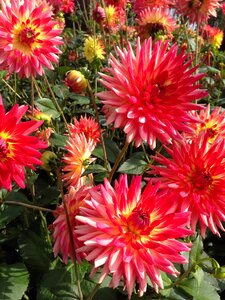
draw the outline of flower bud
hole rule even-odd
[[[43,167],[41,168],[47,171],[51,171],[54,165],[56,165],[56,162],[57,156],[54,152],[50,151],[45,151],[42,155],[41,159],[42,163],[41,167]]]
[[[84,75],[80,72],[75,70],[71,70],[66,73],[65,83],[73,92],[78,94],[83,92],[87,86],[87,81]]]

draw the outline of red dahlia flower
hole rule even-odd
[[[136,54],[129,43],[128,49],[122,49],[117,48],[118,59],[111,55],[109,62],[111,66],[109,69],[109,75],[100,73],[101,79],[101,83],[108,89],[98,94],[103,103],[103,110],[106,116],[107,125],[113,123],[115,128],[121,127],[127,135],[127,142],[133,141],[137,147],[144,141],[148,143],[152,149],[156,147],[156,139],[158,139],[163,143],[169,143],[172,137],[177,136],[177,130],[184,131],[189,131],[189,127],[183,123],[188,121],[192,122],[194,118],[187,112],[200,109],[201,106],[191,102],[207,95],[206,90],[200,90],[196,82],[203,77],[203,74],[193,74],[196,68],[188,69],[192,61],[187,61],[187,56],[182,53],[177,53],[178,49],[177,45],[173,45],[168,51],[169,43],[157,42],[153,47],[151,39],[145,40],[141,46],[139,38],[137,41]]]
[[[199,24],[206,23],[209,17],[211,16],[216,17],[217,15],[216,9],[220,7],[220,4],[221,0],[176,0],[175,2],[175,6],[179,13],[188,17],[191,23],[198,22]]]
[[[99,281],[100,284],[109,273],[113,276],[109,287],[116,288],[122,278],[130,300],[136,281],[139,287],[138,290],[139,295],[143,295],[147,288],[147,276],[151,279],[154,288],[158,292],[158,287],[163,288],[163,284],[160,271],[175,275],[179,274],[172,263],[186,263],[186,259],[179,253],[182,251],[189,251],[190,245],[177,240],[190,234],[193,232],[184,227],[188,224],[189,214],[184,212],[174,213],[169,200],[169,195],[158,193],[158,185],[153,186],[150,181],[141,194],[141,177],[137,176],[132,178],[130,186],[128,186],[126,175],[121,175],[114,188],[110,184],[106,178],[103,186],[103,184],[96,188],[89,191],[91,195],[90,200],[86,200],[86,206],[80,208],[80,213],[75,219],[84,224],[78,224],[75,231],[79,240],[83,242],[84,246],[77,250],[87,254],[86,259],[94,264],[93,274],[99,267],[103,266]]]
[[[18,73],[20,77],[25,77],[36,76],[36,72],[41,75],[44,73],[43,66],[49,69],[53,69],[52,63],[58,62],[58,54],[62,52],[56,47],[62,43],[60,36],[62,29],[57,28],[57,22],[53,21],[52,16],[52,12],[49,6],[36,1],[24,0],[13,0],[11,1],[1,1],[0,22],[0,69],[7,69],[11,75],[14,72]]]
[[[220,236],[218,228],[225,230],[221,222],[225,221],[225,139],[217,140],[211,146],[208,142],[208,136],[203,133],[198,136],[194,139],[190,140],[182,139],[173,142],[172,146],[166,148],[171,157],[169,158],[159,154],[154,158],[161,165],[152,166],[154,171],[149,173],[160,174],[161,187],[168,188],[173,192],[175,200],[180,211],[191,211],[191,228],[195,231],[197,222],[199,222],[201,234],[204,238],[206,229],[208,226],[212,232]]]
[[[11,191],[13,181],[22,188],[25,188],[25,182],[24,166],[34,170],[34,165],[41,165],[41,154],[38,150],[45,148],[46,144],[41,141],[35,136],[29,136],[40,127],[43,121],[38,122],[33,120],[31,121],[21,122],[21,119],[27,110],[29,106],[20,106],[16,104],[9,112],[5,113],[4,107],[0,98],[0,188],[4,188]]]

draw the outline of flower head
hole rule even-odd
[[[94,38],[90,36],[86,38],[84,44],[84,55],[85,57],[90,63],[94,61],[94,59],[104,59],[104,48],[100,40]]]
[[[186,138],[190,138],[191,139],[195,138],[196,136],[203,135],[207,136],[208,141],[211,145],[215,140],[219,139],[224,139],[225,137],[225,111],[223,111],[221,107],[215,107],[211,112],[210,105],[207,106],[207,107],[202,110],[198,113],[196,112],[192,112],[194,116],[195,117],[199,119],[199,122],[194,123],[190,123],[189,125],[193,130],[193,132],[186,135],[185,134]]]
[[[95,145],[99,142],[100,136],[100,129],[98,123],[91,117],[87,118],[86,116],[81,116],[79,122],[75,117],[74,120],[74,124],[69,124],[69,127],[70,133],[72,137],[76,135],[77,134],[81,134],[82,132],[85,136],[87,141],[93,141]]]
[[[193,74],[196,68],[188,69],[191,63],[183,53],[177,54],[178,48],[175,44],[167,52],[168,43],[158,42],[153,46],[150,38],[141,45],[139,39],[137,42],[136,54],[129,43],[128,48],[123,50],[117,48],[118,60],[112,54],[109,62],[111,66],[109,70],[109,75],[100,73],[102,84],[109,90],[98,93],[103,103],[103,110],[106,116],[107,124],[113,123],[115,128],[121,127],[127,135],[127,142],[133,141],[137,147],[145,140],[153,150],[156,144],[156,139],[158,139],[163,143],[170,143],[171,137],[177,134],[176,130],[186,131],[190,129],[183,123],[188,121],[192,122],[193,118],[188,112],[202,107],[191,102],[207,95],[206,91],[198,89],[200,87],[195,83],[204,75],[200,74]]]
[[[105,7],[105,12],[106,16],[104,24],[104,29],[108,31],[116,32],[117,31],[124,25],[125,21],[125,16],[124,9],[121,7],[116,6],[112,5],[109,5]]]
[[[1,98],[0,101],[0,188],[4,188],[8,190],[12,190],[12,181],[22,188],[25,188],[25,175],[24,168],[27,167],[31,169],[35,169],[34,165],[41,165],[41,156],[40,149],[46,148],[46,144],[41,141],[35,136],[30,136],[34,132],[42,125],[43,121],[37,122],[33,120],[31,121],[21,122],[21,119],[27,111],[28,106],[24,106],[14,105],[11,110],[5,113]]]
[[[158,34],[160,33],[168,35],[175,29],[176,23],[174,19],[170,16],[168,11],[159,7],[160,8],[149,8],[149,7],[140,12],[140,13],[137,19],[138,27],[137,25],[137,30],[138,34],[141,38],[142,39],[147,39],[151,36],[153,37]]]
[[[221,0],[185,0],[179,1],[181,0],[176,0],[175,6],[177,10],[179,13],[188,17],[191,23],[198,22],[199,24],[206,23],[209,17],[212,16],[216,17],[217,16],[216,9],[219,8]]]
[[[65,84],[69,87],[70,87],[73,92],[78,94],[83,92],[87,86],[87,80],[83,74],[79,71],[75,70],[71,70],[66,73]]]
[[[95,147],[95,144],[93,140],[87,140],[84,133],[80,134],[76,134],[69,138],[67,142],[66,148],[67,152],[63,157],[63,161],[65,165],[63,168],[64,175],[63,178],[66,182],[66,184],[74,187],[78,187],[85,184],[85,177],[81,177],[84,171],[90,163],[95,159],[90,157]]]
[[[138,14],[142,11],[147,8],[154,8],[159,7],[163,9],[169,7],[173,2],[173,0],[135,0],[133,6],[134,11],[137,15]]]
[[[182,251],[189,251],[189,245],[177,240],[193,233],[185,227],[188,223],[188,213],[174,213],[170,202],[165,194],[158,193],[158,185],[154,186],[149,182],[142,194],[141,192],[141,176],[133,177],[129,187],[126,175],[121,175],[114,188],[110,184],[106,178],[104,184],[94,189],[90,190],[91,198],[86,201],[86,207],[82,207],[79,214],[75,219],[84,224],[78,224],[75,231],[80,241],[84,243],[84,246],[77,250],[87,254],[86,259],[94,264],[93,274],[99,267],[103,266],[99,281],[100,284],[109,273],[113,276],[109,287],[116,288],[123,277],[125,287],[128,293],[129,300],[133,291],[136,281],[138,281],[140,297],[146,291],[147,285],[147,277],[149,277],[156,291],[158,291],[158,287],[163,288],[162,277],[161,279],[160,270],[176,276],[178,273],[172,263],[186,263],[186,259],[179,253]]]
[[[152,166],[154,174],[161,174],[160,179],[162,183],[162,187],[168,188],[173,191],[175,200],[176,198],[179,211],[191,211],[191,226],[194,231],[196,229],[196,225],[199,221],[201,235],[205,237],[205,233],[207,226],[215,234],[220,235],[218,229],[224,230],[221,221],[225,221],[225,141],[221,139],[211,145],[208,142],[208,136],[201,134],[191,141],[182,138],[174,142],[170,148],[166,148],[171,157],[169,158],[159,154],[154,158],[160,165]]]
[[[62,52],[56,47],[62,43],[61,39],[59,36],[62,30],[54,27],[58,22],[53,21],[51,8],[44,4],[39,4],[35,1],[23,0],[16,0],[12,1],[2,1],[2,9],[0,12],[0,37],[1,41],[0,46],[0,68],[8,70],[10,74],[14,72],[18,73],[20,77],[25,77],[36,76],[36,73],[42,75],[44,72],[43,66],[49,69],[53,69],[52,63],[58,62],[58,54]]]
[[[214,27],[211,26],[207,24],[203,28],[203,36],[205,39],[209,41],[209,42],[213,48],[220,48],[221,45],[223,40],[223,31],[221,29]]]
[[[55,218],[56,218],[52,225],[52,234],[55,241],[53,251],[56,257],[59,253],[62,255],[62,259],[65,265],[68,261],[69,256],[74,261],[74,256],[73,245],[75,249],[81,245],[81,242],[79,242],[75,233],[75,226],[77,222],[75,218],[80,208],[85,205],[84,201],[88,195],[88,189],[90,189],[85,186],[81,186],[77,191],[74,187],[70,187],[68,192],[65,196],[66,209],[68,213],[68,218],[69,224],[67,223],[67,219],[64,204],[58,206],[54,213]],[[84,255],[80,253],[76,255],[76,259],[81,260]],[[70,226],[73,238],[73,242],[71,244],[70,232],[68,225]]]

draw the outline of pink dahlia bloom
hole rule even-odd
[[[84,243],[84,246],[77,250],[87,254],[86,259],[94,264],[93,275],[98,268],[103,267],[99,280],[100,284],[109,273],[113,276],[109,286],[115,288],[118,286],[122,277],[130,299],[137,281],[139,287],[138,292],[141,297],[147,288],[147,276],[152,282],[154,289],[163,288],[163,284],[160,272],[161,271],[177,276],[178,272],[172,263],[186,263],[186,259],[179,253],[182,251],[190,251],[190,245],[176,239],[190,235],[193,232],[186,228],[189,218],[189,214],[184,212],[174,213],[173,206],[169,200],[169,196],[158,192],[158,185],[153,186],[150,181],[141,194],[141,176],[133,177],[129,187],[126,175],[121,175],[114,188],[110,184],[106,178],[103,186],[103,184],[96,188],[90,190],[91,197],[86,202],[86,207],[80,207],[80,215],[77,215],[76,220],[82,223],[77,226],[75,231],[80,241]]]
[[[143,10],[149,8],[156,8],[158,7],[164,9],[162,8],[167,8],[171,5],[173,4],[174,0],[134,0],[133,3],[133,9],[136,14],[138,14]]]
[[[11,110],[6,113],[1,98],[0,99],[0,189],[4,188],[8,190],[12,190],[12,182],[15,182],[20,188],[25,188],[25,173],[24,168],[27,167],[34,170],[35,169],[34,165],[41,165],[42,163],[40,159],[42,155],[39,151],[41,149],[46,148],[46,144],[40,140],[35,136],[31,135],[42,125],[43,121],[38,122],[33,120],[31,121],[21,122],[21,119],[25,114],[29,106],[24,106],[14,105]]]
[[[58,55],[62,52],[56,47],[62,44],[61,36],[59,36],[62,30],[57,27],[57,22],[53,21],[51,8],[45,4],[41,4],[35,1],[23,0],[14,0],[10,1],[1,1],[0,22],[0,69],[7,69],[11,75],[14,72],[18,73],[21,78],[24,77],[36,76],[37,73],[43,75],[44,71],[43,66],[49,69],[53,69],[52,63],[58,62]]]
[[[109,75],[100,73],[101,79],[101,83],[108,89],[97,94],[103,102],[103,110],[106,116],[107,124],[113,124],[115,128],[122,128],[127,136],[127,142],[133,141],[137,147],[144,141],[148,143],[152,149],[156,147],[156,139],[158,139],[163,143],[169,143],[172,137],[177,136],[177,130],[186,131],[190,129],[183,123],[188,121],[192,122],[194,118],[187,112],[201,108],[201,106],[191,102],[207,95],[207,91],[198,89],[201,86],[195,83],[204,76],[201,74],[193,74],[196,68],[189,69],[191,62],[187,60],[187,56],[182,53],[177,54],[178,48],[177,44],[172,46],[167,50],[169,46],[168,42],[157,42],[153,47],[151,39],[145,40],[141,46],[139,38],[137,42],[136,52],[134,52],[130,43],[127,49],[122,49],[117,48],[118,59],[111,55],[109,62],[111,66],[109,69]]]
[[[68,226],[65,210],[63,203],[57,207],[54,213],[55,218],[56,218],[51,227],[52,233],[54,240],[54,246],[53,251],[55,256],[61,253],[63,262],[67,264],[69,258],[74,259],[74,254],[76,248],[81,246],[81,242],[78,241],[75,232],[75,226],[77,222],[75,219],[75,217],[81,207],[85,205],[84,201],[88,194],[88,189],[86,186],[82,186],[81,188],[77,190],[73,187],[70,187],[68,192],[65,196],[66,210],[67,208],[69,225]],[[80,261],[84,256],[82,253],[76,254],[76,259]],[[70,226],[73,239],[73,246],[71,242],[69,226]],[[72,250],[74,246],[74,251]]]
[[[179,13],[188,17],[191,23],[198,22],[199,24],[206,23],[209,17],[211,16],[216,17],[217,15],[216,9],[220,7],[220,4],[221,0],[175,0],[175,7]]]
[[[193,132],[185,135],[187,139],[188,138],[192,139],[199,135],[206,135],[209,143],[212,144],[215,140],[220,139],[224,139],[225,137],[225,111],[221,109],[223,108],[221,107],[216,107],[211,111],[210,105],[207,106],[207,107],[202,110],[198,113],[197,112],[193,112],[194,116],[199,119],[199,122],[189,124],[190,128],[192,128]]]
[[[165,147],[170,156],[169,158],[159,154],[154,159],[161,165],[152,165],[154,175],[161,174],[160,180],[163,188],[170,188],[173,193],[178,205],[178,211],[191,211],[191,227],[194,231],[198,222],[199,222],[201,234],[204,238],[207,226],[214,234],[220,235],[218,229],[225,230],[222,224],[225,219],[225,143],[224,139],[219,139],[211,145],[208,142],[208,135],[201,134],[191,141],[181,138],[173,143],[171,147]]]

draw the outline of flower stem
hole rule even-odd
[[[119,164],[126,152],[128,148],[129,144],[129,143],[126,142],[124,145],[124,146],[120,152],[113,166],[113,167],[110,172],[108,178],[109,182],[111,182],[113,176]]]
[[[46,208],[38,206],[25,203],[21,202],[13,201],[4,201],[4,204],[9,205],[13,205],[22,206],[24,207],[33,209],[37,210],[42,211],[53,213],[55,211],[47,208]]]
[[[96,285],[89,296],[88,296],[87,300],[92,300],[94,296],[99,288],[101,284],[97,283]]]
[[[70,132],[67,121],[63,112],[58,103],[56,99],[53,91],[45,74],[44,73],[44,78],[50,92],[52,97],[52,101],[55,107],[60,114],[62,118],[68,132],[70,135]]]
[[[70,241],[72,250],[74,270],[75,270],[75,274],[77,282],[77,287],[79,296],[79,300],[83,300],[83,296],[80,284],[80,279],[78,267],[76,259],[75,245],[74,243],[73,234],[69,217],[67,206],[64,195],[62,183],[60,173],[58,169],[56,171],[58,180],[58,184],[62,199],[64,209],[66,218],[67,226],[68,228]]]
[[[96,120],[100,128],[101,128],[100,120],[98,112],[98,109],[96,104],[95,97],[92,91],[89,81],[88,80],[87,86],[91,101],[95,112]],[[102,147],[104,159],[104,165],[107,170],[108,170],[108,163],[106,150],[103,135],[101,129],[100,132],[100,139]]]

